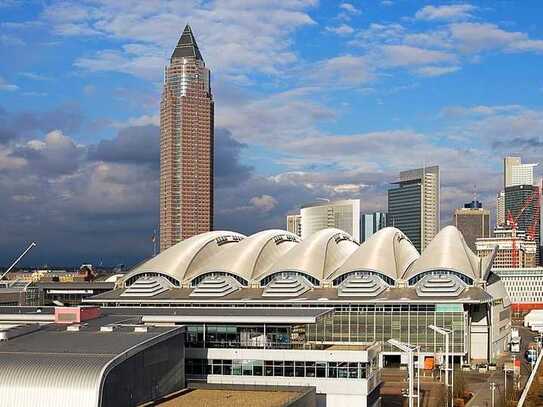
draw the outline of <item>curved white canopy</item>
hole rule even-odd
[[[271,267],[264,273],[257,277],[259,280],[265,277],[279,272],[292,271],[304,273],[320,281],[322,281],[342,264],[358,247],[350,235],[338,229],[329,228],[318,231],[291,249]]]
[[[406,272],[405,279],[410,279],[419,274],[430,271],[437,271],[441,270],[457,272],[474,280],[481,277],[481,259],[477,255],[473,253],[466,243],[460,231],[455,226],[445,226],[434,238],[423,252],[419,259],[413,263],[412,267]]]
[[[398,228],[388,227],[377,232],[352,253],[350,257],[331,275],[327,279],[332,280],[349,273],[359,271],[369,271],[382,274],[390,278],[395,281],[403,276],[405,272],[414,261],[419,258],[419,253],[409,240]]]
[[[297,236],[289,232],[281,230],[267,230],[252,235],[234,245],[228,245],[223,248],[214,255],[202,261],[198,267],[193,269],[184,279],[191,280],[200,275],[212,272],[224,272],[236,275],[250,282],[257,275],[262,274],[268,269],[286,253],[298,244],[300,240]]]
[[[135,276],[140,274],[151,273],[157,273],[169,276],[179,282],[183,281],[187,273],[193,268],[195,268],[202,259],[215,254],[222,248],[230,244],[234,244],[244,238],[244,235],[235,232],[223,231],[213,231],[198,235],[182,241],[162,252],[156,256],[138,266],[123,278],[123,283]]]

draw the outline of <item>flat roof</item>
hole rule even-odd
[[[113,289],[115,285],[115,282],[95,281],[90,282],[88,281],[76,281],[62,282],[42,281],[32,282],[31,286],[34,287],[46,289]]]
[[[262,407],[281,407],[294,400],[302,396],[303,392],[292,391],[236,390],[230,389],[193,389],[176,397],[156,405],[163,407],[214,407],[218,406],[225,407],[237,407],[241,406]]]
[[[285,308],[247,307],[126,307],[101,307],[102,317],[84,322],[91,326],[118,323],[146,323],[160,322],[183,323],[264,323],[270,324],[277,323],[298,324],[315,323],[324,316],[333,312],[333,308],[307,308],[291,307]],[[53,321],[54,307],[0,307],[0,321]]]
[[[134,332],[134,326],[120,326],[116,324],[138,324],[138,318],[122,316],[107,316],[80,323],[80,331],[67,331],[68,324],[50,324],[43,326],[38,330],[0,343],[0,359],[13,357],[17,355],[46,356],[53,359],[58,355],[71,355],[77,358],[94,356],[111,356],[119,354],[143,342],[150,340],[168,332],[182,329],[182,327],[148,327],[147,332]],[[100,327],[109,325],[117,325],[112,332],[101,332]]]
[[[301,324],[310,323],[315,323],[322,317],[333,312],[333,308],[249,308],[245,307],[241,308],[225,307],[199,307],[189,308],[176,308],[158,314],[154,309],[148,313],[153,315],[143,315],[141,320],[145,323],[160,322],[193,323],[297,323]],[[136,308],[136,312],[141,311]]]
[[[252,303],[287,304],[291,306],[297,303],[317,303],[321,304],[334,303],[362,304],[413,303],[427,304],[432,303],[484,303],[492,301],[492,297],[480,287],[467,287],[456,297],[440,296],[438,292],[433,296],[419,296],[415,287],[392,287],[374,296],[339,296],[336,286],[329,288],[315,288],[295,297],[281,297],[263,296],[264,288],[243,288],[221,297],[190,296],[192,289],[188,288],[173,288],[151,297],[123,297],[124,288],[107,292],[83,299],[83,303],[103,304],[107,303],[134,304],[159,304],[218,303]]]

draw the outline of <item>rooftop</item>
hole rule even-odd
[[[281,407],[303,395],[303,392],[289,391],[275,391],[253,390],[218,389],[193,389],[174,398],[156,405],[163,407],[214,407],[218,406],[225,407],[237,407],[241,406],[262,407]]]

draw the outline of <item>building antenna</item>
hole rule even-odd
[[[474,184],[473,189],[473,197],[474,205],[477,201],[477,186],[478,185]]]

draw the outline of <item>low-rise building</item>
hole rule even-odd
[[[212,232],[184,241],[137,267],[118,283],[116,290],[89,298],[84,302],[110,307],[169,307],[186,308],[227,306],[237,308],[257,307],[268,310],[279,308],[293,309],[301,306],[311,309],[333,309],[332,315],[310,324],[299,324],[281,334],[290,346],[313,348],[318,345],[358,345],[383,344],[382,355],[385,360],[399,360],[401,353],[386,343],[391,338],[421,347],[421,357],[439,362],[445,353],[443,338],[427,327],[432,324],[453,329],[454,358],[467,363],[473,361],[493,361],[505,350],[510,330],[510,302],[502,282],[491,270],[495,252],[481,259],[471,251],[456,228],[450,225],[439,233],[421,256],[402,232],[394,228],[383,228],[360,246],[348,234],[336,229],[324,229],[302,241],[285,231],[266,231],[247,237],[231,232]],[[227,335],[228,329],[224,327],[221,332]]]
[[[124,316],[104,316],[89,320],[82,324],[75,324],[63,319],[57,320],[47,311],[18,308],[13,315],[4,311],[0,315],[0,321],[4,322],[0,331],[0,371],[1,405],[27,407],[42,406],[46,407],[69,406],[88,407],[127,406],[140,405],[185,388],[183,327],[176,326],[160,327],[138,327],[138,318],[132,317],[131,321]]]

